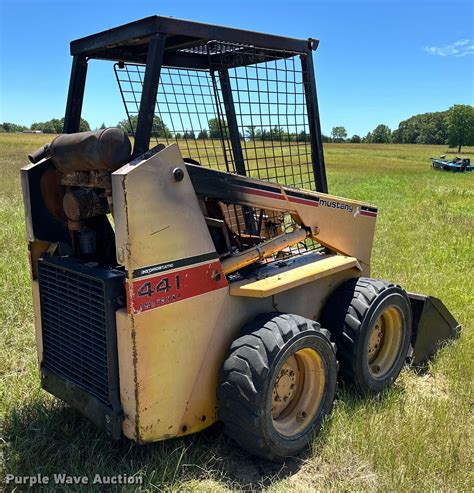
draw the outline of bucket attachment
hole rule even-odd
[[[457,322],[441,300],[435,297],[412,293],[408,293],[411,304],[413,315],[413,328],[412,343],[413,349],[412,360],[412,364],[418,365],[429,359],[446,341],[454,339],[459,335],[462,326]]]

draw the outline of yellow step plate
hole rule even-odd
[[[264,278],[238,281],[230,285],[230,295],[234,296],[255,297],[267,297],[310,282],[326,277],[338,272],[353,268],[361,269],[357,258],[340,255],[332,255],[330,256],[324,255],[315,256],[309,255],[301,260],[295,262],[278,270],[278,261],[271,268],[263,267],[269,274]]]

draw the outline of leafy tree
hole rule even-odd
[[[284,134],[284,129],[280,127],[274,127],[270,130],[269,134],[270,136],[270,140],[276,141],[280,141],[283,140]]]
[[[105,124],[105,122],[103,122],[100,127],[100,129],[106,129],[107,128]]]
[[[436,144],[443,143],[446,139],[443,137],[440,138],[437,132],[436,126],[433,122],[429,122],[424,125],[420,130],[419,134],[416,139],[416,144]]]
[[[58,119],[54,118],[44,122],[36,122],[31,125],[31,130],[40,130],[45,133],[58,134],[63,132],[64,124],[64,118]],[[81,132],[86,131],[90,131],[90,125],[85,119],[81,118],[80,122],[79,131]]]
[[[299,142],[309,142],[310,138],[310,135],[304,130],[302,130],[297,134],[296,139]]]
[[[202,129],[198,134],[197,138],[200,140],[204,140],[209,138],[209,135],[206,129]]]
[[[91,129],[89,124],[85,119],[81,118],[80,121],[79,131],[90,131]],[[64,118],[61,119],[62,125],[63,127],[64,125]]]
[[[395,129],[392,133],[391,143],[403,143],[403,139],[401,130],[399,129]]]
[[[367,134],[362,140],[364,143],[372,143],[372,134],[373,133],[369,132]]]
[[[344,142],[347,136],[347,133],[346,129],[342,126],[336,126],[338,127],[333,127],[332,130],[331,135],[334,142]]]
[[[258,133],[258,137],[262,140],[269,141],[281,141],[284,135],[284,130],[280,127],[274,127],[269,130],[265,130],[265,129]]]
[[[195,139],[195,133],[191,130],[192,131],[187,131],[187,129],[184,133],[183,138],[187,140]]]
[[[15,132],[21,132],[27,129],[27,127],[22,125],[17,124],[8,122],[3,122],[0,126],[0,132],[4,132],[8,133]]]
[[[152,135],[155,137],[168,138],[166,139],[173,137],[169,129],[164,123],[159,116],[155,115],[153,119],[153,124]],[[132,115],[130,119],[125,119],[117,123],[117,127],[122,129],[125,132],[130,135],[132,135],[136,132],[138,120],[138,115]]]
[[[36,122],[31,125],[31,130],[39,130],[45,133],[53,134],[57,134],[63,132],[63,122],[59,119],[54,118],[44,122]]]
[[[245,129],[245,133],[246,137],[252,140],[255,140],[257,136],[258,131],[256,127],[256,125],[247,125]]]
[[[448,140],[450,147],[458,146],[458,153],[460,153],[462,146],[470,145],[474,145],[474,107],[469,105],[453,105],[448,111],[447,119],[448,127]]]
[[[408,119],[401,122],[396,130],[392,134],[392,142],[397,143],[439,144],[446,144],[448,135],[447,132],[447,111],[443,112],[433,112],[416,115]]]
[[[389,143],[391,138],[391,132],[390,128],[386,125],[382,124],[380,124],[373,130],[371,138],[371,142],[376,143]]]
[[[351,137],[350,142],[353,143],[361,143],[361,137],[359,135],[355,134]]]
[[[332,138],[323,134],[322,135],[322,142],[324,143],[328,143],[332,142]],[[308,141],[309,139],[309,134],[308,136]]]
[[[227,138],[228,134],[228,129],[227,122],[223,119],[213,118],[208,121],[209,131],[209,137],[212,139],[218,139],[222,137]]]

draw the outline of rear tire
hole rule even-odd
[[[307,446],[313,433],[319,429],[323,420],[331,410],[336,389],[337,375],[337,363],[334,344],[329,341],[330,334],[317,323],[299,316],[275,313],[270,313],[259,317],[242,328],[243,335],[234,341],[221,371],[217,395],[219,402],[218,418],[224,423],[224,432],[250,453],[271,460],[280,460],[299,453]]]
[[[410,301],[405,291],[398,286],[385,281],[368,278],[357,278],[345,282],[332,294],[323,311],[321,321],[331,332],[338,347],[338,355],[341,366],[341,373],[345,380],[353,384],[361,394],[379,392],[390,386],[398,376],[406,360],[410,346],[412,327],[412,315]]]

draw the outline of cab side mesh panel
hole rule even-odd
[[[315,189],[312,164],[305,90],[300,58],[294,54],[283,52],[267,52],[254,48],[244,48],[239,53],[239,60],[244,62],[244,66],[234,67],[236,54],[232,51],[223,49],[212,59],[212,66],[221,76],[227,71],[230,83],[239,134],[242,139],[242,151],[246,167],[252,177],[274,181],[300,188]],[[256,59],[260,62],[247,65],[246,61]]]
[[[236,172],[229,140],[218,125],[225,120],[221,112],[219,92],[215,92],[210,71],[167,67],[162,67],[160,77],[152,135],[152,140],[156,144],[177,142],[184,157],[192,158],[202,165],[225,171]],[[135,134],[137,120],[141,98],[145,67],[141,65],[126,64],[122,70],[115,64],[115,71],[129,121],[131,134]]]
[[[156,105],[152,139],[156,143],[177,143],[184,157],[198,161],[201,165],[238,174],[244,170],[247,176],[273,181],[298,188],[315,189],[307,108],[305,96],[305,79],[299,54],[280,51],[276,52],[248,46],[217,42],[210,42],[201,46],[181,50],[208,56],[209,70],[162,67]],[[135,133],[146,66],[134,64],[115,64],[115,73],[128,117],[130,134]],[[235,216],[234,223],[240,225],[258,222],[259,212],[246,207],[229,206]],[[296,254],[313,248],[312,243],[291,249],[291,254]],[[286,217],[285,230],[294,227]],[[256,234],[248,229],[245,233]]]
[[[152,137],[154,141],[166,143],[177,142],[184,156],[197,160],[202,165],[237,173],[235,153],[231,143],[222,85],[222,78],[227,75],[231,88],[231,94],[239,136],[240,145],[248,175],[262,179],[266,179],[301,188],[315,189],[311,157],[311,149],[303,73],[299,56],[293,53],[268,51],[251,47],[215,42],[211,42],[201,47],[194,47],[191,51],[208,54],[209,70],[162,67]],[[135,133],[145,70],[145,66],[133,64],[116,65],[115,72],[129,121],[131,134]]]

